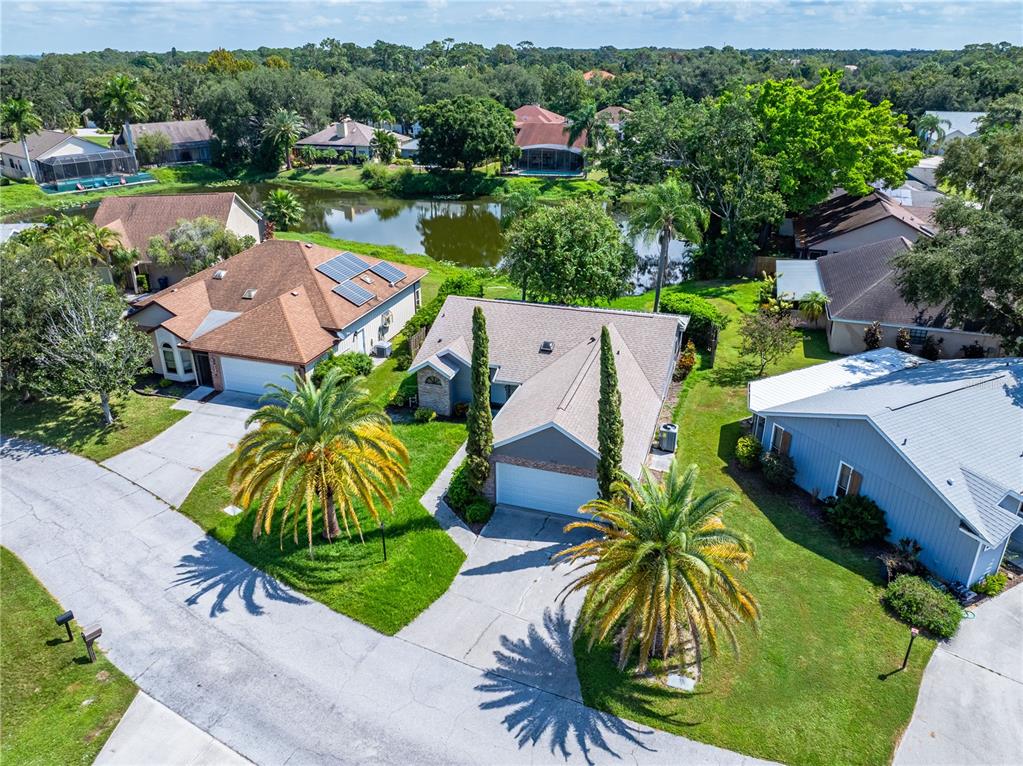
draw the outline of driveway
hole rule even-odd
[[[3,513],[0,519],[0,542],[21,557],[52,594],[84,622],[99,622],[103,628],[102,647],[146,694],[257,764],[374,763],[458,764],[583,763],[748,764],[754,759],[634,724],[587,708],[574,699],[545,691],[542,683],[523,683],[502,668],[522,652],[476,658],[487,670],[399,637],[386,637],[292,591],[241,560],[149,492],[91,461],[16,440],[0,444]],[[507,553],[488,558],[504,567],[551,545],[542,532],[504,545]],[[531,661],[541,675],[549,663],[536,653]],[[546,603],[554,584],[539,579]],[[503,614],[528,614],[524,609],[498,609]],[[490,577],[464,571],[464,580]],[[505,644],[494,632],[495,646]]]
[[[1023,758],[1023,586],[1019,586],[975,608],[975,619],[963,621],[956,637],[939,645],[926,668],[915,712],[894,758],[897,766],[965,765],[970,764],[998,766],[1019,764]]]
[[[104,466],[146,489],[173,507],[179,507],[201,476],[230,453],[245,431],[245,422],[257,406],[257,397],[236,392],[223,392],[206,403],[185,399],[172,406],[176,409],[188,409],[189,414],[146,443],[125,451],[103,462]]]

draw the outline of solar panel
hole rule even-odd
[[[345,281],[334,287],[332,291],[358,307],[362,306],[373,298],[373,294],[349,281]]]
[[[368,264],[350,252],[344,252],[324,263],[319,265],[315,268],[333,280],[340,283],[361,273],[368,268]]]
[[[387,262],[382,261],[370,267],[371,271],[390,283],[395,283],[405,278],[406,274],[395,266]]]

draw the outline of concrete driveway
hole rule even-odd
[[[184,399],[175,404],[172,408],[189,410],[189,414],[149,441],[104,461],[102,465],[139,485],[174,507],[179,507],[201,476],[231,452],[245,431],[245,421],[257,407],[257,397],[236,392],[224,392],[207,402]]]
[[[963,621],[957,635],[937,648],[925,672],[915,712],[894,758],[896,766],[974,765],[1007,766],[1023,763],[1023,589],[1021,585],[977,607],[974,619]]]

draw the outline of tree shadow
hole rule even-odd
[[[721,387],[731,387],[744,386],[749,382],[757,377],[758,373],[755,365],[751,362],[741,361],[736,363],[716,366],[707,373],[707,378],[713,385]]]
[[[195,544],[196,554],[188,554],[182,557],[176,567],[181,573],[173,586],[193,586],[196,590],[184,600],[187,605],[194,606],[207,594],[214,593],[213,601],[210,606],[210,616],[215,617],[230,610],[227,601],[233,594],[240,598],[247,612],[257,616],[263,614],[264,608],[256,601],[257,587],[266,599],[293,604],[307,604],[308,601],[295,595],[285,588],[272,577],[259,569],[248,564],[222,545],[208,537]]]
[[[4,437],[0,441],[0,457],[11,462],[18,462],[35,457],[59,454],[63,451],[51,446],[24,439]]]
[[[501,636],[502,650],[495,652],[496,665],[484,673],[485,680],[475,688],[496,697],[480,704],[482,710],[509,708],[502,722],[515,738],[520,749],[546,741],[550,753],[567,760],[574,755],[570,747],[573,741],[588,765],[609,757],[622,758],[616,749],[637,747],[650,750],[639,738],[652,732],[628,724],[616,716],[588,708],[579,701],[570,624],[562,606],[556,611],[546,609],[542,632],[530,624],[527,638],[514,640]]]
[[[552,556],[565,546],[559,544],[555,544],[539,549],[534,549],[520,552],[499,561],[495,561],[460,572],[465,576],[474,576],[510,572],[547,566],[550,562]]]
[[[802,340],[802,349],[804,357],[808,359],[814,359],[827,361],[839,358],[838,354],[833,353],[829,350],[825,331],[821,329],[808,328],[801,330]]]

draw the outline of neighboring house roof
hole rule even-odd
[[[614,74],[606,70],[598,69],[592,69],[583,73],[583,78],[588,82],[596,78],[602,80],[610,80],[615,78]]]
[[[409,370],[414,371],[428,366],[450,379],[457,371],[454,358],[467,365],[472,358],[472,309],[479,305],[486,315],[490,363],[495,369],[494,383],[520,386],[494,420],[494,444],[510,442],[546,427],[558,428],[594,453],[598,448],[596,437],[596,403],[599,396],[599,340],[602,327],[608,326],[616,356],[625,432],[624,470],[636,476],[647,454],[663,398],[671,379],[676,332],[688,319],[667,315],[468,298],[449,296]],[[554,343],[551,353],[540,351],[544,340]]]
[[[80,143],[95,146],[96,151],[103,151],[102,147],[70,134],[57,131],[44,130],[25,136],[30,156],[35,159],[59,146],[65,142],[74,139]],[[21,141],[8,140],[0,144],[0,153],[9,155],[24,159],[25,157]]]
[[[622,106],[609,106],[599,110],[596,114],[597,120],[604,120],[610,123],[620,123],[626,117],[632,114],[632,111]]]
[[[522,106],[513,111],[516,127],[529,123],[544,123],[553,124],[566,122],[566,117],[542,107],[536,104]]]
[[[297,146],[312,146],[346,148],[358,147],[367,149],[371,144],[374,133],[377,129],[369,125],[346,118],[341,121],[331,124],[322,130],[298,141]],[[387,131],[396,136],[400,146],[412,138],[392,131]]]
[[[570,144],[568,140],[569,136],[567,123],[525,123],[516,129],[515,144],[521,148],[548,147],[582,151],[586,141],[586,130]]]
[[[262,217],[233,192],[220,192],[198,194],[107,197],[101,201],[93,220],[96,225],[108,228],[117,233],[124,247],[138,250],[141,260],[146,261],[149,241],[153,236],[163,236],[180,221],[206,217],[214,218],[226,226],[230,212],[235,205],[239,205],[256,220]]]
[[[338,333],[428,274],[426,270],[402,264],[394,264],[406,277],[393,285],[369,270],[382,260],[359,255],[366,269],[347,280],[373,295],[373,299],[359,307],[332,291],[339,284],[315,268],[339,255],[337,250],[298,241],[270,240],[239,253],[164,290],[133,303],[137,312],[156,304],[174,316],[158,323],[192,347],[191,349],[297,365],[307,364],[332,346]],[[252,298],[242,297],[250,289],[256,292]],[[218,271],[226,272],[221,280],[214,277]]]
[[[921,358],[892,348],[884,347],[762,379],[751,381],[748,385],[748,406],[751,411],[759,413],[767,409],[816,395],[830,390],[886,375],[898,370],[916,366],[925,362]]]
[[[803,299],[806,295],[812,292],[824,292],[820,279],[816,261],[803,259],[776,259],[775,272],[777,280],[776,289],[779,298],[798,301]]]
[[[858,198],[839,189],[831,197],[794,221],[797,244],[801,247],[812,248],[831,239],[888,218],[895,218],[927,236],[934,236],[934,228],[881,192],[875,191]]]
[[[987,545],[997,545],[1020,523],[1020,519],[996,504],[1010,491],[1023,492],[1023,358],[995,359],[962,359],[928,362],[767,409],[765,414],[799,416],[861,418],[870,422]]]
[[[173,121],[132,124],[131,129],[133,139],[137,142],[142,135],[161,133],[167,136],[173,145],[208,142],[212,140],[214,136],[204,119]],[[123,131],[115,139],[117,144],[124,145],[126,142]]]
[[[922,188],[928,191],[936,191],[938,184],[936,177],[936,167],[922,164],[920,164],[907,170],[907,178],[912,182],[916,182],[920,184]]]
[[[937,111],[927,110],[925,114],[937,116],[940,120],[946,120],[950,125],[942,125],[947,135],[958,131],[964,135],[969,136],[977,132],[979,128],[976,121],[987,114],[984,112],[946,111]]]
[[[10,224],[4,223],[0,223],[0,244],[8,241],[14,235],[41,225],[36,223],[14,223]]]

